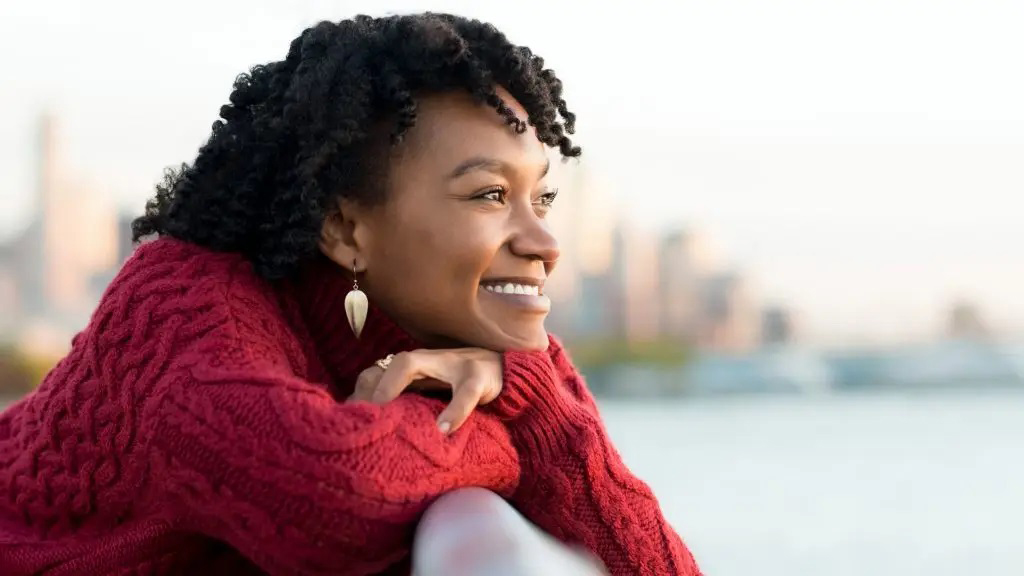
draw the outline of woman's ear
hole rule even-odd
[[[350,202],[340,199],[335,209],[328,213],[324,220],[320,234],[319,247],[322,253],[330,259],[344,268],[351,271],[354,264],[361,270],[367,268],[366,251],[360,240],[363,235],[361,228],[365,224],[359,219],[361,212],[357,206]]]

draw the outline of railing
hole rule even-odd
[[[467,488],[444,495],[426,512],[417,530],[413,553],[413,576],[598,576],[606,573],[598,562],[585,553],[571,549],[550,537],[529,522],[499,496],[481,488]]]

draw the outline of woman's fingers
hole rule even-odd
[[[478,405],[486,387],[486,382],[478,377],[460,382],[455,390],[451,401],[438,417],[438,425],[442,433],[449,434],[460,428],[469,416]]]
[[[410,389],[421,391],[426,391],[451,390],[452,386],[448,383],[434,378],[424,378],[413,381],[409,386]]]
[[[371,401],[373,395],[384,372],[382,369],[376,366],[372,366],[361,372],[357,378],[353,393],[347,400],[348,402],[359,401]]]
[[[395,355],[377,384],[370,401],[376,404],[385,404],[395,399],[416,380],[427,378],[432,378],[447,381],[447,379],[441,377],[437,366],[440,355],[432,351],[420,350],[412,352],[405,352]]]
[[[452,400],[438,417],[438,428],[445,433],[453,432],[463,425],[471,413],[480,405],[492,401],[501,390],[501,375],[500,356],[495,353],[477,349],[460,349],[456,350],[420,350],[395,354],[386,370],[374,366],[363,372],[357,380],[354,392],[350,400],[362,400],[383,405],[394,400],[411,386],[426,389],[435,389],[451,388]]]

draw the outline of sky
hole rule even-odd
[[[1024,245],[1024,72],[1024,3],[977,0],[710,1],[669,4],[643,0],[626,3],[433,1],[111,1],[4,2],[0,16],[0,238],[23,225],[31,206],[33,127],[38,114],[49,108],[60,117],[67,159],[75,171],[110,193],[125,210],[139,211],[164,167],[192,159],[229,93],[232,79],[252,65],[282,58],[291,39],[312,22],[364,13],[447,11],[487,19],[543,57],[565,82],[567,100],[579,116],[578,142],[585,147],[586,167],[609,186],[625,218],[653,230],[695,225],[710,234],[726,264],[746,271],[765,300],[795,307],[807,334],[824,339],[905,339],[939,330],[948,306],[958,297],[975,301],[998,328],[1024,330],[1024,270],[1018,248]]]

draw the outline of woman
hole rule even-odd
[[[557,192],[547,187],[547,146],[573,158],[573,117],[561,96],[561,82],[528,49],[512,45],[492,26],[448,15],[427,14],[318,24],[293,41],[285,60],[258,67],[241,77],[194,163],[171,175],[134,225],[135,238],[158,237],[140,246],[108,289],[90,323],[39,389],[0,416],[0,574],[341,574],[406,573],[413,531],[424,510],[443,493],[474,485],[497,492],[551,536],[595,552],[613,574],[698,574],[693,558],[663,517],[649,488],[629,473],[606,435],[592,397],[558,342],[546,334],[543,321],[550,305],[542,288],[560,253],[544,219]]]

